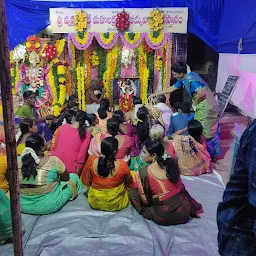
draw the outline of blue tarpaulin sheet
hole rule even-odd
[[[221,53],[238,53],[238,42],[242,37],[242,49],[241,53],[248,54],[256,53],[256,17],[255,13],[256,7],[256,0],[248,0],[244,1],[238,0],[225,0],[224,2],[221,23],[220,22],[219,37],[217,51]]]

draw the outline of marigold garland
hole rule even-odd
[[[150,16],[148,20],[149,26],[149,28],[156,32],[162,30],[163,28],[163,22],[164,24],[163,16],[163,12],[158,9],[153,10],[150,14]]]
[[[75,36],[75,38],[79,44],[80,43],[82,45],[87,44],[87,43],[89,39],[89,33],[91,32],[84,32],[86,33],[82,33],[84,34],[79,36],[77,33]]]
[[[86,68],[86,66],[84,67],[79,63],[76,69],[77,77],[77,87],[78,97],[79,109],[82,109],[84,111],[86,110],[85,99],[85,79],[84,72]]]
[[[72,77],[72,72],[71,67],[68,67],[66,77],[66,88],[68,96],[71,96],[73,94],[73,90]]]
[[[99,33],[100,38],[105,45],[107,45],[111,43],[114,39],[114,32],[102,33],[103,32]]]
[[[151,42],[154,44],[159,44],[163,41],[164,37],[165,36],[163,32],[162,32],[156,37],[154,37],[154,35],[150,33],[148,34],[148,38],[150,41]]]
[[[147,67],[147,55],[144,49],[144,48],[143,44],[140,44],[140,45],[138,48],[139,67],[140,84],[141,86],[140,94],[142,101],[143,104],[147,103],[147,97],[148,83],[149,71]]]
[[[125,39],[129,44],[133,45],[137,43],[140,39],[141,38],[141,34],[140,33],[125,33],[123,34]],[[133,38],[131,38],[131,34],[133,35]]]
[[[85,80],[85,89],[88,89],[90,87],[91,79],[91,63],[89,58],[90,54],[90,49],[88,48],[84,50],[83,53],[84,62],[87,68],[86,72],[87,74]]]
[[[119,51],[117,44],[107,53],[107,69],[104,74],[103,77],[104,88],[105,88],[106,92],[106,96],[111,102],[112,100],[112,82],[116,68],[116,66],[118,55],[118,49]]]
[[[87,16],[85,12],[81,10],[79,10],[75,13],[74,18],[74,26],[76,31],[79,32],[84,32],[86,30],[87,26]]]
[[[91,54],[90,59],[92,66],[98,66],[99,64],[99,57],[96,51],[93,51],[92,56]]]
[[[48,79],[50,87],[52,92],[53,98],[52,107],[53,105],[53,112],[54,116],[58,117],[60,114],[60,107],[65,104],[66,96],[66,67],[64,63],[59,62],[55,65],[52,65],[49,71],[48,75]],[[58,92],[57,87],[59,90],[59,95],[58,97]]]
[[[64,38],[56,41],[57,53],[57,55],[59,58],[62,53],[63,53],[66,42],[66,39]]]
[[[160,71],[162,69],[163,63],[162,57],[160,55],[158,56],[157,57],[155,61],[155,65],[157,70]]]

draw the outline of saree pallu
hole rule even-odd
[[[62,208],[69,200],[73,200],[82,190],[82,185],[79,178],[76,174],[70,174],[70,179],[68,182],[64,181],[60,181],[56,182],[51,191],[50,184],[36,188],[29,188],[21,189],[21,194],[20,198],[21,206],[21,211],[25,213],[31,214],[42,215],[48,214],[56,212]]]
[[[11,214],[10,201],[2,190],[0,188],[0,244],[4,243],[6,240],[12,238],[12,221]],[[22,226],[23,231],[24,230],[24,226]]]
[[[160,225],[166,226],[186,223],[190,217],[199,217],[200,212],[203,212],[202,205],[196,202],[188,193],[185,189],[184,185],[181,182],[181,186],[175,191],[171,191],[157,198],[153,198],[153,195],[151,190],[148,176],[148,172],[146,168],[142,168],[139,172],[136,173],[136,186],[130,189],[129,194],[131,202],[140,215],[149,220],[151,220]]]
[[[46,122],[38,122],[40,123],[36,123],[37,129],[37,133],[41,135],[45,138],[46,142],[50,141],[51,139],[52,141],[52,133]],[[19,132],[19,125],[20,123],[24,118],[19,117],[15,116],[15,122],[16,136]]]
[[[93,187],[89,187],[88,190],[88,202],[91,208],[98,210],[107,211],[118,211],[123,209],[129,206],[130,202],[128,194],[128,191],[124,183],[119,186],[114,188],[108,189],[94,189]]]
[[[211,173],[212,171],[211,158],[209,154],[201,144],[197,142],[194,138],[190,136],[176,135],[173,140],[173,143],[176,154],[178,160],[178,164],[180,171],[181,175],[192,176],[197,176],[202,174]]]
[[[218,131],[218,109],[216,99],[215,99],[213,94],[208,86],[204,86],[203,89],[206,95],[206,98],[198,104],[196,106],[196,110],[195,114],[194,119],[199,121],[202,124],[203,128],[203,134],[207,140],[213,137]],[[193,97],[193,102],[194,102],[196,98],[196,93]]]

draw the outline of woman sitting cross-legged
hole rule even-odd
[[[20,155],[24,149],[25,147],[25,142],[28,136],[29,136],[32,134],[37,132],[37,127],[34,120],[29,118],[25,118],[23,119],[22,119],[19,125],[20,129],[20,134],[18,135],[17,144],[17,154]]]
[[[103,139],[110,136],[115,137],[118,141],[118,149],[116,155],[116,159],[123,159],[127,162],[129,161],[130,157],[130,153],[133,147],[132,143],[133,143],[132,139],[129,136],[121,134],[119,128],[119,122],[116,118],[112,118],[107,121],[107,129],[108,131],[104,134],[98,134],[94,137],[92,138],[89,149],[89,154],[92,155],[100,156],[101,153],[100,146]]]
[[[95,209],[107,211],[115,211],[120,210],[126,208],[129,204],[128,188],[132,182],[132,179],[128,165],[122,160],[116,160],[116,155],[118,148],[118,142],[116,138],[110,137],[106,137],[101,143],[101,157],[94,156],[90,156],[83,170],[81,177],[82,182],[88,187],[88,202],[91,207]]]
[[[97,126],[99,124],[99,120],[97,116],[95,115],[97,114],[88,114],[87,112],[87,119],[89,122],[90,124],[91,122],[90,128],[89,126],[88,130],[91,134],[93,137],[100,133],[101,133],[100,127],[99,129]]]
[[[52,151],[52,156],[57,156],[65,165],[67,169],[70,173],[76,173],[80,174],[83,168],[88,155],[88,149],[90,144],[91,138],[91,133],[86,129],[91,126],[87,119],[87,115],[84,111],[80,110],[76,112],[76,113],[72,120],[72,124],[65,124],[57,129],[54,135],[51,151]]]
[[[143,167],[140,171],[135,173],[135,182],[133,182],[132,187],[129,192],[131,201],[137,211],[147,219],[151,220],[161,225],[170,225],[186,223],[189,220],[190,216],[195,217],[199,217],[199,215],[203,210],[201,204],[197,203],[187,192],[181,180],[179,170],[176,161],[168,156],[165,152],[164,147],[160,141],[149,140],[145,142],[145,146],[143,148],[142,157],[144,161],[151,164],[147,167]]]
[[[196,120],[192,120],[188,122],[188,127],[187,129],[189,134],[188,136],[182,135],[175,135],[173,138],[173,143],[176,154],[178,161],[179,168],[182,175],[192,176],[196,176],[207,173],[211,173],[213,169],[212,168],[211,159],[210,155],[207,151],[207,148],[204,137],[202,133],[203,128],[200,122]]]
[[[96,123],[96,127],[100,129],[102,133],[105,133],[107,130],[107,122],[112,116],[112,112],[110,110],[110,103],[108,99],[102,99],[101,103],[100,101],[100,106],[98,110],[97,111],[96,116],[97,116],[99,121],[97,125]]]
[[[26,91],[23,93],[24,103],[17,111],[15,117],[15,124],[17,128],[21,121],[25,118],[29,118],[33,119],[37,126],[37,132],[42,135],[46,140],[49,144],[52,138],[52,133],[46,122],[46,120],[53,120],[55,116],[51,115],[47,115],[46,117],[42,118],[38,118],[38,114],[36,113],[34,105],[35,105],[36,98],[36,94],[32,91]]]
[[[81,191],[82,187],[79,178],[76,174],[69,174],[61,160],[54,156],[44,156],[44,152],[46,145],[45,140],[39,134],[31,134],[26,140],[25,144],[26,146],[21,155],[18,159],[20,191],[21,193],[20,200],[22,212],[30,214],[36,214],[40,215],[54,213],[60,209],[70,200],[74,199]]]

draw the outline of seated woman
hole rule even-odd
[[[37,132],[37,127],[34,122],[33,119],[29,118],[24,118],[20,123],[19,125],[20,129],[20,134],[17,141],[17,154],[20,155],[24,149],[25,147],[25,142],[28,136],[29,136],[32,134]]]
[[[119,123],[117,119],[116,118],[112,118],[107,121],[107,132],[103,134],[98,134],[94,137],[92,138],[89,149],[89,154],[92,155],[100,156],[101,153],[100,146],[104,138],[109,137],[115,137],[118,141],[118,149],[116,155],[116,159],[123,159],[127,162],[129,161],[130,157],[130,153],[133,147],[132,141],[130,137],[126,135],[123,135],[119,133]]]
[[[90,206],[94,209],[106,211],[116,211],[121,210],[127,207],[130,203],[128,194],[128,190],[127,190],[132,182],[132,178],[127,164],[122,160],[116,160],[116,154],[118,150],[118,140],[112,137],[108,137],[103,139],[101,143],[101,149],[102,157],[90,156],[83,170],[81,178],[82,182],[88,187],[88,202]]]
[[[117,119],[119,122],[120,133],[126,135],[130,137],[134,137],[133,136],[135,132],[133,125],[130,123],[126,123],[125,116],[122,110],[117,110],[113,113],[112,117]]]
[[[154,140],[159,141],[163,144],[165,151],[169,157],[173,158],[174,159],[176,155],[175,152],[172,142],[165,139],[164,136],[164,127],[158,124],[157,125],[153,125],[150,130],[150,139]],[[142,150],[138,157],[135,157],[131,158],[129,167],[131,171],[138,171],[144,166],[148,166],[149,164],[144,161],[141,156],[142,154]]]
[[[112,114],[110,110],[110,103],[108,99],[102,99],[100,103],[100,105],[99,109],[98,109],[96,114],[99,120],[99,123],[95,126],[100,129],[102,133],[105,133],[107,130],[107,122],[112,116]]]
[[[1,204],[0,211],[0,228],[1,226],[0,233],[0,245],[4,244],[10,241],[10,243],[13,236],[12,229],[12,223],[11,210],[10,201],[7,197],[3,190],[0,189],[0,206]],[[24,230],[24,226],[22,226],[22,230]]]
[[[146,107],[142,107],[138,109],[137,114],[137,119],[134,123],[135,132],[138,137],[138,141],[136,146],[138,155],[143,147],[145,142],[149,137],[150,124],[149,115],[148,109]]]
[[[78,109],[78,103],[77,103],[74,101],[69,101],[66,107],[62,110],[60,115],[57,119],[57,122],[54,122],[51,126],[51,130],[53,133],[55,132],[57,128],[66,123],[70,124],[72,123],[72,119],[75,113]]]
[[[52,137],[52,135],[51,131],[45,121],[48,120],[53,120],[54,116],[53,115],[49,115],[44,118],[37,118],[37,115],[34,108],[36,98],[36,94],[32,91],[26,91],[23,93],[24,103],[18,110],[17,110],[15,118],[15,125],[18,126],[22,119],[26,118],[30,118],[33,119],[37,126],[37,129],[39,134],[43,135],[47,142],[51,141]]]
[[[150,140],[145,143],[142,155],[144,161],[151,164],[147,167],[143,167],[140,171],[135,173],[135,182],[133,182],[131,190],[128,192],[132,203],[136,210],[145,218],[151,220],[160,225],[172,225],[186,223],[190,217],[199,217],[199,215],[203,210],[201,204],[197,203],[187,192],[184,185],[181,180],[177,163],[167,155],[161,142]]]
[[[81,171],[85,163],[88,156],[88,149],[90,144],[91,138],[91,134],[87,129],[90,125],[89,121],[87,120],[87,116],[85,112],[79,109],[76,113],[73,119],[72,124],[65,124],[57,129],[54,135],[51,151],[52,151],[51,155],[56,156],[64,163],[68,171],[68,172],[81,174]]]
[[[176,155],[175,152],[174,147],[171,141],[168,140],[164,137],[165,133],[164,127],[158,124],[154,125],[153,125],[150,130],[150,137],[152,140],[156,140],[160,141],[163,145],[165,150],[170,157],[174,159]]]
[[[54,156],[44,156],[45,145],[45,140],[39,134],[31,134],[25,141],[26,146],[20,157],[18,158],[19,174],[21,211],[28,214],[35,214],[40,215],[53,213],[61,209],[69,200],[73,200],[81,192],[82,188],[79,178],[76,174],[69,174],[61,160]]]
[[[93,137],[97,135],[97,134],[102,132],[101,131],[97,126],[99,124],[99,120],[97,116],[95,115],[97,114],[88,114],[87,112],[87,118],[89,121],[90,124],[91,122],[90,128],[89,126],[88,130],[91,134]]]
[[[203,128],[200,122],[196,120],[192,120],[188,122],[188,130],[189,136],[181,135],[175,135],[173,138],[173,143],[176,154],[178,161],[179,168],[182,175],[196,176],[207,173],[211,173],[212,171],[211,157],[207,151],[207,147],[202,132]]]

